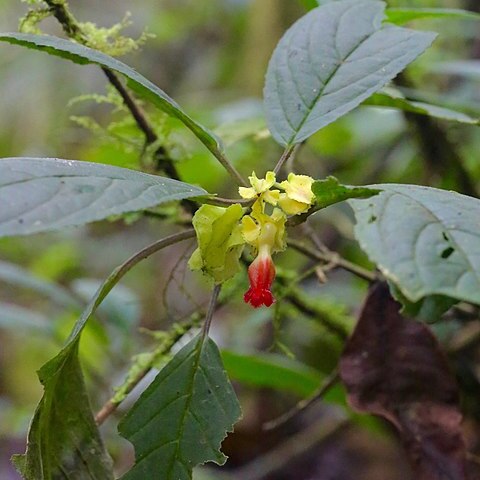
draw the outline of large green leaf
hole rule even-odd
[[[123,480],[149,479],[162,480],[190,480],[192,476],[192,468],[196,465],[210,460],[222,465],[227,458],[219,451],[221,442],[239,418],[241,412],[234,392],[224,371],[219,352],[214,342],[199,335],[188,343],[159,373],[153,383],[149,386],[119,425],[119,432],[135,445],[136,462],[132,469],[123,476]]]
[[[170,179],[112,166],[87,162],[55,159],[21,158],[0,159],[0,236],[24,235],[83,224],[118,214],[146,209],[164,202],[205,195],[206,191],[197,187]]]
[[[289,29],[280,41],[269,63],[264,94],[268,124],[274,138],[281,144],[287,146],[301,142],[321,128],[350,111],[392,79],[427,48],[435,38],[435,34],[430,32],[419,32],[394,26],[382,26],[384,2],[365,0],[345,0],[326,4],[309,12]]]
[[[192,231],[186,231],[179,234],[173,235],[153,244],[132,257],[114,270],[99,288],[75,324],[64,348],[53,358],[43,365],[39,372],[39,378],[44,387],[44,392],[36,410],[29,429],[27,449],[25,455],[17,456],[15,463],[26,480],[78,479],[101,480],[112,478],[109,458],[102,446],[99,433],[91,412],[78,358],[78,347],[82,332],[85,326],[105,298],[124,275],[140,261],[159,249],[194,236]],[[79,475],[70,474],[70,468],[78,468]],[[79,467],[76,463],[82,459],[83,463]]]
[[[116,59],[98,51],[64,39],[46,35],[25,34],[13,32],[0,34],[0,41],[23,46],[45,52],[49,54],[67,59],[79,64],[96,64],[124,75],[130,88],[150,101],[168,114],[177,118],[185,124],[204,144],[207,148],[215,154],[223,149],[219,140],[214,134],[191,118],[179,105],[162,90],[133,69]]]
[[[480,304],[480,200],[450,191],[412,185],[381,184],[371,186],[383,190],[383,192],[366,200],[349,200],[355,212],[356,221],[355,234],[362,248],[387,278],[396,284],[406,298],[413,302],[430,295],[443,295],[458,299]]]
[[[292,393],[304,397],[311,395],[320,385],[322,378],[318,371],[306,365],[282,355],[269,353],[245,354],[223,350],[222,357],[226,370],[230,378],[241,382],[245,384],[260,387],[267,387]]]
[[[363,102],[363,105],[374,106],[399,109],[405,111],[427,116],[443,120],[474,125],[480,125],[480,119],[472,117],[468,115],[458,111],[424,102],[409,100],[405,98],[397,90],[391,89],[373,94],[370,98]]]
[[[41,368],[38,375],[44,387],[45,392],[37,408],[29,430],[26,454],[13,457],[15,464],[26,480],[106,480],[113,479],[112,462],[104,447],[92,414],[78,358],[78,341],[74,341],[56,357]]]
[[[394,24],[401,25],[413,20],[424,19],[465,19],[480,20],[480,14],[470,11],[460,9],[438,8],[387,8],[386,13],[387,21]]]

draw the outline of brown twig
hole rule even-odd
[[[275,419],[265,423],[262,427],[263,430],[268,431],[275,429],[283,425],[299,414],[303,412],[326,395],[330,390],[340,379],[339,374],[336,368],[329,376],[327,376],[317,390],[309,397],[298,402],[296,406]]]
[[[321,261],[346,270],[363,279],[369,282],[373,282],[378,278],[375,273],[361,267],[360,266],[345,259],[335,252],[328,250],[328,252],[323,252],[311,248],[305,245],[303,242],[292,239],[288,241],[288,245],[305,255],[315,260]]]
[[[272,450],[261,456],[253,460],[245,466],[233,471],[233,477],[238,479],[259,480],[266,478],[273,478],[274,472],[281,472],[291,461],[307,452],[320,443],[350,426],[350,422],[345,419],[333,419],[330,418],[314,423],[307,428],[295,434],[290,436],[283,442]]]
[[[150,360],[146,366],[137,372],[135,376],[129,379],[127,383],[123,386],[122,391],[124,398],[130,393],[151,370],[154,363],[160,358],[169,352],[173,346],[187,333],[193,328],[198,325],[200,319],[203,315],[199,313],[192,315],[191,319],[180,325],[178,329],[178,325],[174,326],[173,333],[169,335],[168,340],[155,349],[150,354]],[[116,411],[122,400],[116,400],[114,396],[107,401],[100,409],[95,416],[95,422],[99,425],[103,424],[106,419]]]
[[[286,161],[287,162],[290,158],[294,158],[295,155],[302,144],[300,143],[288,147],[285,149],[282,155],[278,161],[273,171],[277,175]]]
[[[138,127],[144,133],[146,144],[150,145],[157,141],[158,137],[153,127],[146,114],[130,93],[125,87],[117,75],[107,68],[101,67],[104,73],[111,84],[117,91],[122,98],[126,107],[130,112]],[[61,25],[66,35],[77,42],[87,46],[89,45],[89,39],[83,32],[79,23],[70,11],[66,0],[44,0],[52,14]],[[159,146],[155,153],[158,169],[163,169],[169,177],[178,180],[180,179],[172,159],[166,157],[166,152],[165,147]]]

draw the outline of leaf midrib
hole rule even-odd
[[[343,58],[341,60],[328,77],[323,85],[319,90],[319,93],[315,97],[310,106],[307,106],[309,110],[300,123],[295,132],[289,139],[288,144],[290,146],[292,145],[298,133],[302,128],[310,116],[315,106],[331,81],[341,67],[356,50],[367,40],[381,29],[376,29],[373,33],[368,35],[364,38]],[[342,18],[351,10],[349,8],[340,16],[336,25],[334,40],[336,50],[338,31]],[[292,81],[295,83],[288,57],[287,58],[287,66],[289,71],[292,76]],[[309,50],[306,50],[310,58],[311,58]]]
[[[201,336],[197,345],[198,351],[195,357],[194,363],[192,369],[192,375],[190,383],[188,387],[188,396],[182,416],[180,422],[175,441],[176,446],[169,466],[167,470],[167,478],[170,478],[176,459],[180,458],[179,452],[180,450],[180,445],[183,434],[184,429],[187,416],[193,396],[194,384],[197,372],[198,372],[201,357],[203,350],[205,338]]]

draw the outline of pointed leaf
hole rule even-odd
[[[124,275],[135,265],[149,254],[151,246],[143,250],[144,255],[135,255],[114,270],[99,288],[75,324],[63,349],[40,369],[39,374],[40,380],[44,387],[43,395],[37,407],[29,429],[27,450],[25,455],[16,457],[17,468],[24,473],[26,480],[50,480],[64,477],[51,472],[69,472],[71,468],[81,468],[76,465],[81,458],[86,459],[83,466],[87,471],[80,470],[82,476],[65,478],[82,479],[107,480],[113,476],[110,471],[109,460],[101,445],[100,436],[91,412],[78,358],[78,345],[85,325],[108,294]],[[158,247],[157,241],[155,251],[184,239],[192,238],[192,232],[187,231],[167,237],[161,241],[162,247]],[[79,423],[77,428],[70,428],[69,424],[63,425],[61,419]],[[94,457],[90,466],[90,455]],[[59,441],[55,439],[58,432]]]
[[[424,19],[463,19],[480,20],[480,14],[471,11],[459,9],[439,8],[388,8],[386,11],[387,21],[394,24],[401,25],[413,20]]]
[[[210,151],[215,152],[223,150],[220,140],[211,132],[191,118],[179,105],[162,90],[133,69],[120,61],[103,53],[76,43],[53,36],[17,33],[0,33],[0,41],[18,45],[45,52],[52,55],[67,59],[79,64],[96,64],[124,75],[130,88],[150,101],[166,113],[177,118],[198,137]]]
[[[403,98],[399,91],[388,89],[388,91],[382,91],[373,95],[362,104],[368,106],[374,106],[399,109],[405,111],[428,116],[438,119],[473,125],[480,125],[480,119],[472,117],[468,115],[458,111],[443,107],[423,102],[410,100]]]
[[[240,409],[236,397],[223,368],[217,347],[212,340],[198,336],[188,343],[159,373],[153,383],[149,386],[119,425],[119,433],[135,445],[136,462],[132,469],[123,476],[122,480],[130,480],[150,478],[158,480],[190,480],[192,476],[192,468],[196,465],[210,460],[222,465],[227,458],[219,451],[221,442],[240,416]]]
[[[381,26],[385,6],[383,2],[367,0],[344,0],[324,5],[311,11],[292,26],[279,42],[269,63],[264,94],[268,124],[274,138],[281,144],[286,146],[301,142],[317,131],[351,110],[390,81],[431,44],[436,35],[430,32],[419,32],[394,26]]]
[[[465,465],[466,450],[461,428],[462,415],[460,410],[458,388],[447,361],[434,336],[426,326],[401,316],[399,312],[400,305],[391,298],[387,284],[377,284],[371,289],[352,337],[348,341],[340,361],[340,376],[347,389],[349,403],[357,410],[382,416],[394,424],[398,430],[415,469],[417,480],[466,480]]]
[[[450,191],[412,185],[382,184],[370,187],[382,189],[381,193],[367,200],[348,200],[354,210],[356,219],[355,234],[362,248],[387,278],[397,285],[401,292],[408,300],[415,302],[426,296],[437,294],[480,304],[480,200]]]
[[[330,205],[352,198],[368,198],[379,193],[381,190],[362,187],[355,187],[343,185],[333,176],[330,176],[323,180],[316,180],[312,186],[312,190],[316,198],[316,207],[320,208],[324,208]]]
[[[87,162],[55,159],[21,158],[0,159],[0,236],[24,235],[78,225],[107,218],[108,216],[146,209],[164,202],[205,195],[206,191],[197,187],[170,179],[112,166]]]
[[[113,479],[112,461],[105,449],[93,417],[78,358],[78,341],[75,341],[39,370],[39,378],[44,387],[44,394],[37,408],[29,430],[26,454],[14,456],[14,463],[22,474],[25,480],[62,480],[67,479],[104,480]]]

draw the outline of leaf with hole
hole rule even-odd
[[[383,87],[430,46],[436,35],[430,32],[419,32],[395,26],[382,25],[384,2],[365,0],[343,0],[324,5],[311,11],[294,24],[281,39],[274,52],[268,67],[264,92],[267,121],[273,136],[281,145],[288,146],[302,142],[318,130],[350,111],[371,95]]]
[[[206,191],[198,187],[174,180],[127,169],[106,165],[79,161],[38,158],[0,158],[0,237],[5,236],[24,235],[80,225],[124,213],[143,210],[165,202],[206,195]]]
[[[193,119],[171,98],[165,92],[133,69],[122,62],[101,52],[64,39],[52,36],[11,32],[0,34],[0,41],[18,45],[45,52],[51,55],[70,60],[78,64],[96,64],[125,76],[129,87],[168,114],[179,119],[183,124],[193,132],[212,153],[216,154],[223,151],[220,140],[211,132]]]
[[[223,465],[227,458],[219,451],[221,443],[241,414],[237,399],[224,370],[218,349],[212,340],[203,338],[199,335],[189,342],[160,372],[119,425],[119,433],[135,445],[136,463],[122,478],[122,480],[143,480],[147,478],[154,478],[158,480],[191,480],[193,466],[210,461]]]
[[[355,234],[362,248],[388,279],[397,285],[403,295],[411,302],[416,302],[424,297],[432,295],[444,295],[456,299],[480,304],[480,200],[450,191],[412,185],[382,184],[370,186],[383,191],[379,194],[366,200],[348,200],[354,210],[356,219]]]

